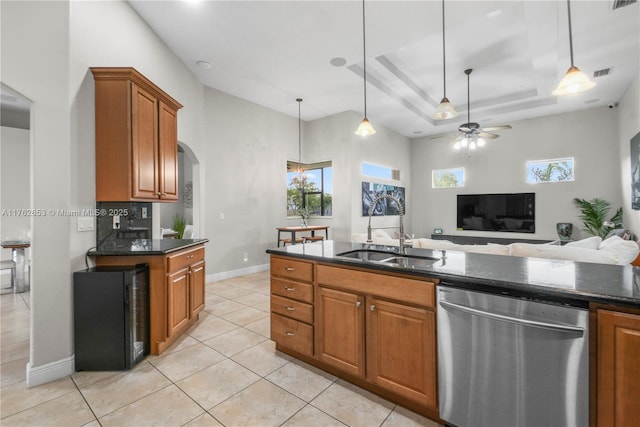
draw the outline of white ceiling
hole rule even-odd
[[[613,11],[613,0],[572,0],[571,8],[575,64],[590,76],[597,70],[610,68],[610,75],[596,78],[597,87],[582,94],[560,98],[552,96],[551,92],[570,65],[568,33],[567,6],[565,0],[527,1],[446,1],[447,96],[461,115],[448,121],[434,121],[430,117],[443,94],[441,1],[383,1],[367,0],[366,7],[368,116],[373,125],[380,124],[409,137],[439,134],[453,130],[467,119],[467,88],[464,70],[471,67],[471,119],[485,126],[610,104],[619,100],[639,72],[640,54],[640,6],[638,2]],[[302,119],[311,120],[349,110],[363,113],[363,90],[362,1],[142,1],[128,0],[131,5],[204,84],[297,118],[297,97],[302,97]],[[346,66],[334,67],[329,61],[336,57],[346,58]],[[207,61],[213,66],[209,69],[199,69],[196,61]]]

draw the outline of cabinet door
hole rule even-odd
[[[597,400],[598,404],[597,417],[599,426],[637,426],[640,419],[640,368],[640,315],[636,315],[603,310],[598,310],[597,319],[598,326],[597,387]]]
[[[190,317],[193,318],[201,311],[202,311],[205,305],[205,261],[201,261],[192,265],[191,265],[189,273],[190,301]]]
[[[132,198],[158,199],[160,192],[159,188],[158,169],[158,102],[155,97],[132,83],[132,116],[131,120],[132,132]]]
[[[316,303],[316,343],[317,355],[319,359],[342,370],[346,373],[356,376],[364,377],[364,319],[363,306],[364,298],[355,294],[318,287],[318,291]]]
[[[429,310],[402,305],[375,298],[367,298],[367,370],[367,380],[409,399],[436,409],[436,352],[435,313]]]
[[[190,318],[189,283],[189,269],[185,268],[167,276],[167,302],[168,336],[170,337],[174,334],[180,332],[183,327],[188,323]]]
[[[159,134],[158,138],[159,156],[159,184],[160,198],[163,200],[178,200],[178,181],[177,177],[178,173],[177,142],[177,112],[165,104],[160,101],[159,108]]]

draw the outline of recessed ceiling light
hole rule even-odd
[[[212,66],[209,62],[205,61],[197,61],[196,64],[199,68],[207,70],[212,68]]]
[[[331,65],[335,66],[336,67],[340,67],[344,66],[347,62],[345,58],[339,57],[335,57],[330,60]]]

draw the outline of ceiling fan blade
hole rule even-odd
[[[463,125],[464,126],[461,126],[457,129],[461,132],[468,133],[468,132],[472,132],[473,129]]]
[[[487,139],[495,139],[499,137],[499,135],[491,133],[484,132],[480,132],[479,134],[478,132],[478,137],[484,138]]]
[[[493,131],[506,129],[510,129],[513,127],[510,125],[499,125],[497,126],[488,127],[481,129],[484,131]]]
[[[450,142],[450,144],[454,144],[459,141],[463,139],[465,136],[465,134],[459,134],[455,139]]]

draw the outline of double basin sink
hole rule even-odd
[[[346,259],[368,263],[385,265],[394,267],[413,268],[427,268],[432,266],[432,264],[440,260],[439,258],[410,254],[402,254],[392,251],[373,249],[357,249],[337,254],[336,257]]]

